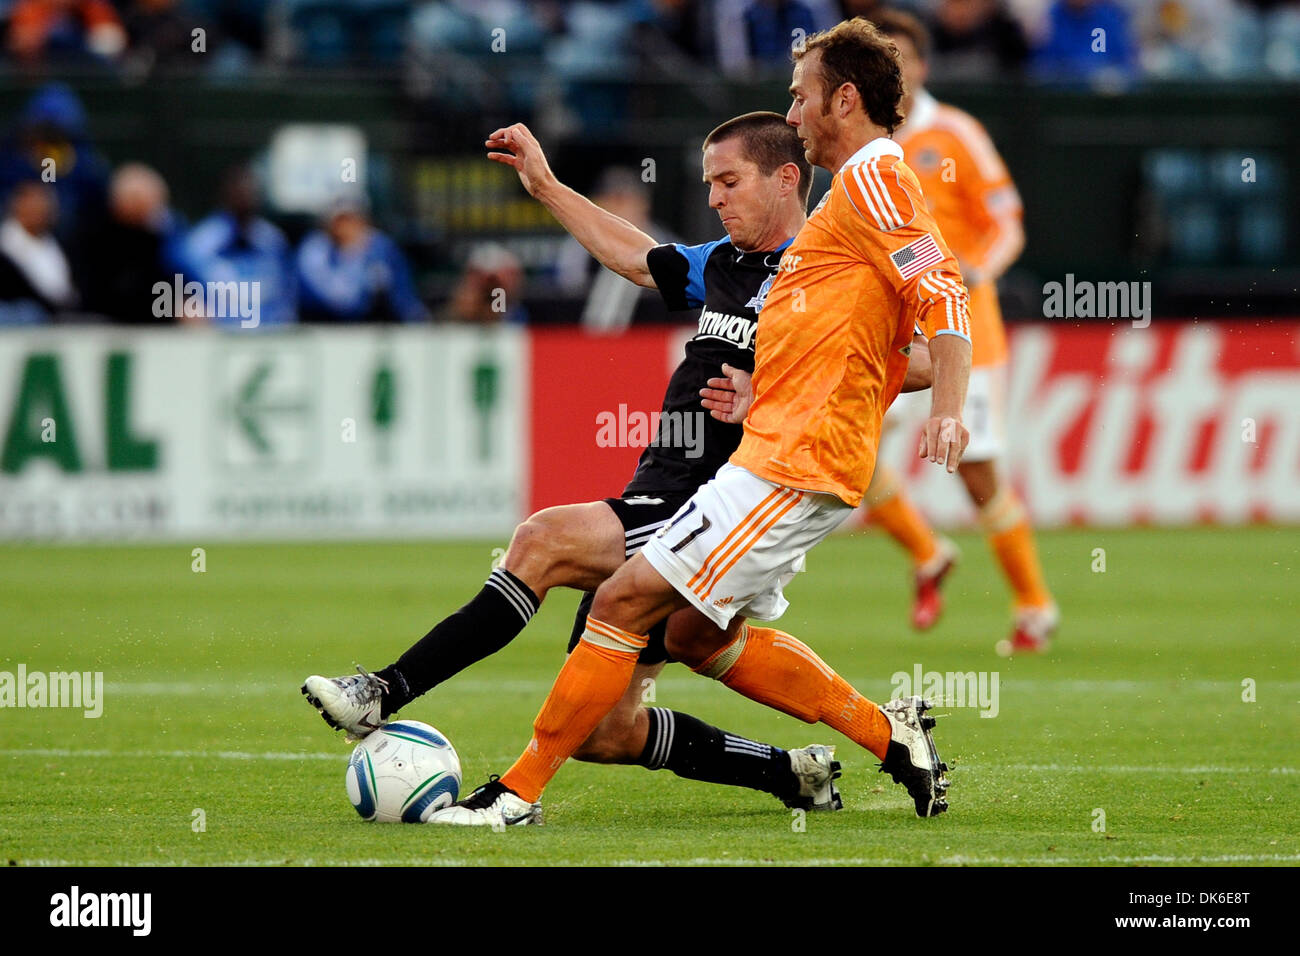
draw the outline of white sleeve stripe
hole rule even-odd
[[[897,223],[897,227],[904,225],[902,216],[884,183],[877,159],[870,162],[870,172],[876,183],[892,217]]]
[[[844,181],[842,176],[841,178],[841,186],[853,208],[865,219],[866,217],[853,200],[852,196],[847,184]]]
[[[940,291],[934,281],[934,273],[928,273],[922,277],[920,283],[921,289],[932,296],[938,296],[943,298],[945,303],[945,315],[947,324],[949,328],[955,328],[949,296],[946,292]]]
[[[872,174],[871,164],[869,163],[854,167],[855,177],[868,199],[878,220],[881,224],[881,230],[888,231],[897,228],[901,223],[896,224],[894,219],[890,214],[884,203],[884,199],[880,194],[876,181]]]
[[[853,166],[850,170],[867,203],[868,208],[876,222],[878,228],[885,232],[889,230],[879,213],[868,189],[862,179],[859,166]],[[846,183],[845,188],[847,194],[849,191]]]
[[[940,329],[935,333],[935,337],[942,335],[956,335],[969,343],[971,340],[969,334],[952,329]]]
[[[964,330],[969,336],[969,295],[966,289],[953,278],[935,273],[935,279],[940,285],[946,286],[957,299],[959,323],[957,327]]]
[[[947,323],[950,329],[969,335],[969,328],[967,304],[968,296],[965,289],[956,280],[933,270],[922,277],[921,284],[925,290],[941,297],[945,300],[945,308]]]

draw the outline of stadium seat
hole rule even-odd
[[[1238,77],[1258,76],[1264,69],[1265,33],[1263,19],[1256,11],[1238,4],[1233,6],[1229,31],[1230,40],[1226,45],[1227,55],[1222,74],[1227,76]]]
[[[1300,76],[1300,11],[1292,8],[1283,8],[1275,11],[1268,17],[1265,27],[1265,33],[1268,39],[1264,52],[1264,61],[1269,72],[1282,79],[1294,79]]]
[[[411,17],[410,27],[413,43],[422,51],[452,50],[463,53],[477,52],[486,45],[476,20],[445,4],[435,2],[424,4],[414,11]]]
[[[400,62],[407,48],[412,14],[412,6],[409,0],[354,0],[353,19],[354,35],[358,40],[360,58],[371,66],[394,66]]]
[[[352,9],[345,0],[289,0],[288,23],[294,39],[294,60],[304,65],[321,66],[343,66],[350,60],[352,51]]]

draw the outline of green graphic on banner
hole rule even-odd
[[[307,414],[310,410],[309,403],[299,400],[274,400],[265,396],[264,389],[275,369],[275,361],[263,360],[256,364],[237,390],[232,407],[232,413],[239,430],[259,455],[270,457],[275,450],[267,435],[268,417],[286,413]]]
[[[387,465],[390,461],[390,434],[396,418],[396,388],[395,373],[391,363],[391,357],[384,356],[375,371],[371,391],[371,412],[378,439],[378,458],[381,464]]]
[[[109,471],[152,471],[158,467],[158,441],[139,437],[133,434],[129,419],[133,361],[133,356],[124,352],[115,352],[108,355],[105,380],[106,402],[106,436],[107,466]]]
[[[477,433],[477,456],[479,461],[486,462],[492,459],[491,433],[492,429],[492,414],[498,402],[499,366],[491,355],[483,355],[472,369],[472,396],[478,428]]]
[[[0,457],[0,472],[17,475],[31,459],[47,458],[69,473],[82,472],[83,466],[76,439],[76,432],[64,389],[59,358],[54,353],[36,353],[29,355],[25,363]]]

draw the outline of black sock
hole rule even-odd
[[[773,746],[739,737],[707,724],[691,716],[662,708],[648,708],[649,731],[645,748],[638,763],[649,769],[665,768],[682,777],[713,783],[746,787],[770,793],[783,800],[797,796],[799,785],[785,751]]]
[[[528,586],[505,568],[494,569],[480,592],[460,609],[437,624],[429,633],[410,648],[393,664],[375,673],[390,684],[381,708],[381,716],[386,717],[460,671],[502,649],[518,635],[540,606],[540,601]]]

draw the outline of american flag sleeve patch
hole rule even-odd
[[[909,280],[929,268],[942,262],[945,257],[931,234],[927,234],[892,253],[890,258],[903,280]]]

